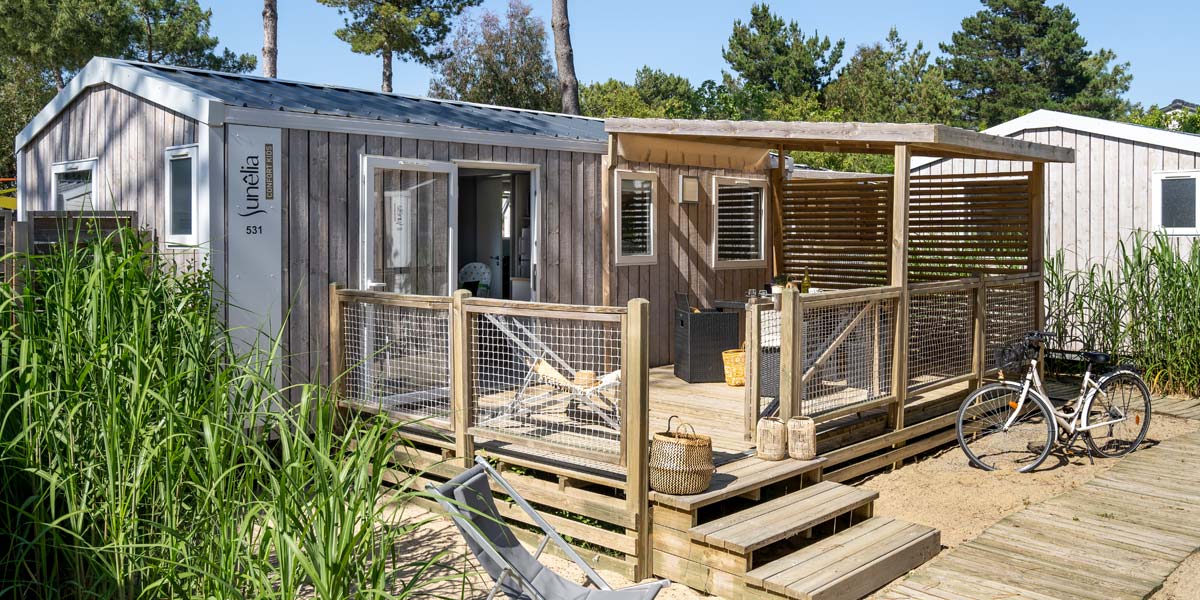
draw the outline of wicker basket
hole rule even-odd
[[[745,351],[741,349],[726,350],[722,352],[722,357],[724,365],[724,371],[725,381],[728,386],[737,387],[745,386]]]
[[[673,431],[670,425],[677,416],[671,416],[668,422],[666,431],[654,434],[650,447],[649,460],[649,470],[650,488],[657,492],[674,495],[690,495],[706,491],[710,485],[714,469],[711,437],[697,434],[692,426],[682,423]],[[691,433],[683,432],[684,427],[691,429]]]

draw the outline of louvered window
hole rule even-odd
[[[732,180],[724,181],[719,180],[715,183],[716,223],[715,263],[717,267],[738,268],[755,268],[765,265],[764,188],[761,182]]]
[[[642,265],[655,263],[654,215],[655,199],[655,174],[617,172],[617,186],[618,196],[616,203],[617,243],[618,252],[617,265]]]
[[[1154,195],[1155,206],[1154,213],[1158,227],[1169,235],[1181,235],[1194,236],[1200,234],[1200,221],[1198,207],[1197,180],[1200,176],[1200,171],[1181,171],[1159,172],[1152,174],[1155,182]]]

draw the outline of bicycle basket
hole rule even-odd
[[[1003,345],[996,350],[995,357],[995,367],[1007,373],[1013,373],[1022,371],[1030,357],[1030,345],[1023,341]]]

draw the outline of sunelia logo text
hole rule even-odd
[[[256,155],[248,155],[238,171],[245,188],[245,202],[242,211],[237,214],[242,217],[249,217],[267,213],[262,204],[263,199],[270,201],[274,199],[273,144],[265,144],[265,163]],[[265,165],[265,173],[262,172]]]

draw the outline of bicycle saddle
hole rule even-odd
[[[1110,362],[1111,358],[1110,354],[1101,352],[1085,351],[1080,353],[1080,356],[1090,363],[1098,365],[1106,364]]]

